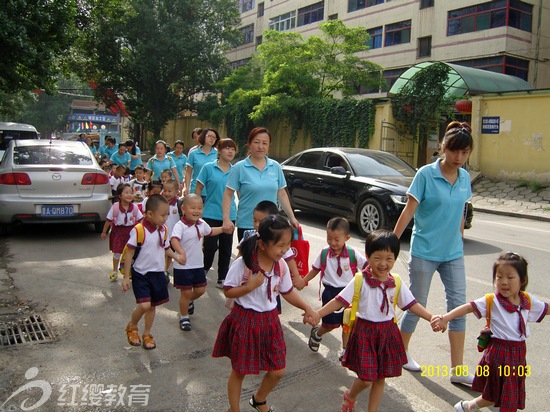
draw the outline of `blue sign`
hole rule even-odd
[[[112,123],[117,124],[117,116],[110,115],[96,114],[73,113],[73,114],[67,116],[67,120],[71,122],[86,122],[107,123]]]
[[[499,134],[500,130],[500,117],[498,116],[493,116],[489,117],[482,117],[481,132],[483,134]]]

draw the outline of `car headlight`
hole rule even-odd
[[[405,195],[390,195],[391,198],[393,202],[397,205],[405,205],[407,201],[407,196]]]

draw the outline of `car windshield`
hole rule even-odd
[[[93,161],[87,148],[83,146],[53,146],[46,145],[42,146],[24,146],[14,147],[13,162],[17,165],[92,165]]]
[[[397,176],[414,177],[416,172],[415,169],[410,166],[405,162],[398,158],[384,153],[375,153],[377,152],[366,154],[349,152],[351,153],[347,153],[347,157],[353,168],[357,176],[363,176],[367,177],[378,176]]]

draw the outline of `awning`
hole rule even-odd
[[[417,73],[436,63],[445,64],[451,68],[448,79],[446,97],[461,97],[468,93],[470,95],[486,93],[495,93],[515,91],[533,90],[533,87],[527,82],[517,77],[493,72],[449,63],[439,62],[423,62],[412,67],[402,74],[396,81],[388,93],[389,96],[397,94],[406,83]]]

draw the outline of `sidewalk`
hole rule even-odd
[[[473,195],[472,201],[475,211],[547,221],[550,221],[550,186],[539,187],[532,184],[515,181],[504,181],[496,180],[480,175],[476,172],[470,172]]]

